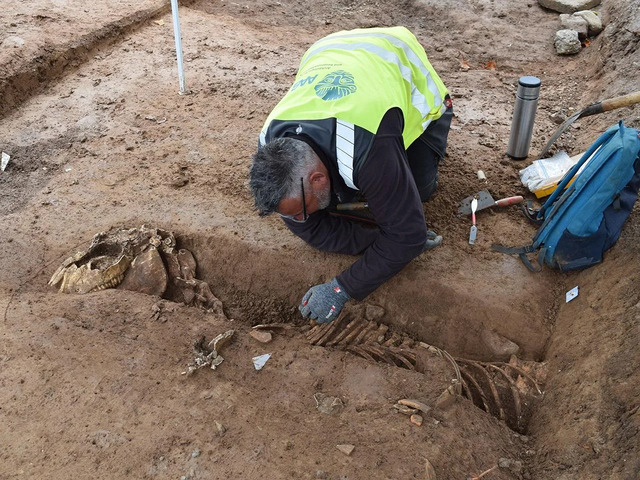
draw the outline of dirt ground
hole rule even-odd
[[[465,479],[483,474],[485,479],[640,479],[640,289],[638,274],[640,219],[636,210],[602,264],[577,274],[529,273],[517,258],[491,252],[491,243],[521,245],[530,241],[536,230],[515,207],[480,213],[477,245],[468,246],[469,220],[455,216],[461,198],[487,187],[495,198],[521,194],[534,199],[519,182],[518,170],[529,164],[558,126],[553,120],[596,101],[640,90],[640,1],[605,1],[597,8],[607,28],[575,57],[557,57],[552,43],[559,16],[535,3],[500,0],[283,2],[267,0],[182,2],[180,13],[188,95],[179,95],[170,5],[162,0],[92,2],[38,0],[7,3],[0,15],[0,147],[12,157],[0,176],[0,313],[0,478],[369,479],[429,478],[425,464],[430,462],[438,479]],[[429,226],[444,236],[443,246],[422,255],[362,303],[349,305],[345,314],[369,319],[414,342],[427,342],[461,359],[503,361],[486,337],[496,333],[519,345],[518,357],[547,372],[542,395],[536,398],[527,428],[519,433],[461,396],[450,407],[428,413],[419,427],[393,408],[399,398],[414,398],[432,407],[454,377],[448,361],[428,355],[419,372],[365,359],[341,348],[313,345],[295,307],[309,286],[331,279],[355,259],[315,251],[290,234],[278,218],[258,219],[246,186],[248,166],[264,119],[293,82],[300,55],[318,38],[343,28],[404,25],[414,31],[453,97],[455,116],[437,193],[424,209]],[[85,295],[63,295],[46,284],[63,259],[86,245],[97,231],[150,224],[176,233],[179,245],[192,251],[198,262],[198,277],[206,281],[225,308],[220,315],[148,295],[112,289]],[[505,155],[517,81],[522,74],[541,77],[542,88],[529,160],[515,162]],[[555,145],[575,155],[588,147],[603,130],[619,120],[640,129],[639,106],[579,120]],[[182,375],[193,358],[192,343],[202,335],[211,338],[230,329],[236,331],[219,368]],[[280,323],[271,343],[261,344],[248,335],[254,325]],[[271,353],[263,370],[255,371],[252,356]],[[579,284],[580,297],[565,305],[564,292]],[[332,409],[321,408],[318,398],[336,398]],[[343,443],[356,446],[349,456],[335,448]],[[487,183],[477,180],[477,169],[485,170]]]

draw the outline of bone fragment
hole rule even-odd
[[[397,401],[397,403],[401,405],[405,405],[405,406],[419,410],[425,413],[429,413],[432,409],[427,405],[419,401],[411,399],[402,399]]]
[[[225,359],[218,353],[220,348],[221,348],[229,342],[234,333],[234,330],[228,330],[228,331],[215,337],[214,339],[205,346],[206,341],[204,335],[195,341],[193,346],[195,357],[193,362],[189,364],[186,371],[181,373],[188,376],[190,376],[197,370],[206,366],[210,366],[211,369],[215,370]]]
[[[123,280],[118,286],[119,289],[134,291],[150,295],[161,296],[165,292],[168,282],[168,276],[162,259],[156,247],[151,247],[136,257],[127,270]]]
[[[234,330],[229,330],[224,333],[217,336],[209,343],[209,347],[219,354],[222,347],[226,346],[230,341],[234,333]]]
[[[355,446],[354,445],[346,444],[338,444],[340,445],[336,445],[336,448],[343,453],[349,457],[355,448]]]
[[[412,415],[418,412],[419,411],[418,409],[407,407],[409,406],[399,404],[395,404],[394,407],[398,412],[407,415]]]
[[[435,403],[435,408],[442,410],[446,409],[454,403],[456,398],[455,391],[455,386],[451,385],[444,390],[438,398]]]

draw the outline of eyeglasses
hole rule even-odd
[[[306,204],[304,186],[304,182],[303,177],[300,178],[302,197],[302,219],[295,218],[300,214],[294,215],[288,215],[280,214],[281,217],[286,218],[298,223],[303,223],[307,221],[309,217],[306,210]]]

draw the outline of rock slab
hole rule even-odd
[[[591,37],[597,35],[602,32],[603,28],[603,24],[601,19],[599,15],[595,12],[590,10],[583,10],[583,11],[574,12],[573,16],[583,18],[587,22],[588,26],[588,33]]]
[[[491,352],[494,357],[501,360],[508,360],[511,355],[517,354],[520,348],[516,343],[494,331],[486,329],[483,329],[481,333],[481,339]],[[575,34],[577,40],[577,33],[571,32]]]
[[[561,14],[560,19],[563,29],[567,29],[576,31],[580,39],[583,40],[587,38],[588,32],[588,22],[583,17],[579,16],[567,14]]]
[[[543,7],[561,13],[571,13],[596,7],[601,3],[601,0],[538,0],[538,3]]]
[[[264,343],[268,343],[272,341],[272,335],[271,333],[267,331],[257,330],[252,330],[249,335],[259,342]]]

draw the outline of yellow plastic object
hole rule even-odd
[[[542,198],[550,195],[557,187],[560,180],[549,184],[547,184],[542,186],[538,189],[533,192],[537,198]],[[565,189],[572,183],[575,178],[575,175],[569,182],[565,188]]]

